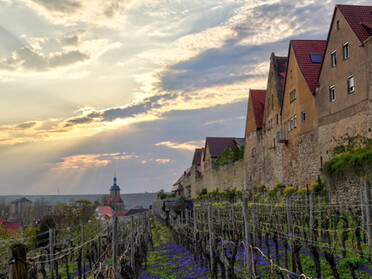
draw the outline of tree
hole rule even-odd
[[[52,210],[52,208],[49,202],[44,199],[37,199],[33,202],[33,206],[34,218],[38,220],[42,219],[43,217],[51,214]]]
[[[7,220],[8,218],[9,220],[10,214],[10,203],[5,200],[6,199],[1,199],[0,202],[0,217],[1,217]]]
[[[238,161],[243,158],[244,154],[244,146],[235,146],[231,147],[226,147],[220,154],[217,159],[217,162],[219,166],[221,166],[232,163]]]
[[[67,226],[75,226],[89,221],[94,219],[95,208],[91,201],[85,200],[79,200],[69,203],[71,204],[61,203],[57,203],[54,207],[54,211],[55,215],[62,217],[65,221]]]

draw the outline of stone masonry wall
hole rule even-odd
[[[283,149],[283,183],[287,185],[296,185],[304,187],[307,184],[309,184],[317,179],[317,177],[320,172],[319,145],[318,140],[319,135],[317,130],[299,135],[293,140],[288,142],[288,144],[284,144]]]
[[[204,173],[204,175],[195,179],[195,188],[200,189],[199,192],[204,188],[206,188],[208,192],[218,189],[218,190],[222,191],[228,188],[242,190],[243,188],[244,173],[243,170],[243,160],[241,160],[230,164],[211,169],[210,171]],[[194,185],[191,186],[194,187]]]

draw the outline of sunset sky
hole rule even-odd
[[[243,137],[249,88],[265,88],[270,54],[286,56],[290,39],[326,39],[335,3],[369,5],[370,1],[311,1],[165,0],[0,0],[0,195],[61,194],[107,194],[115,172],[123,193],[150,192],[162,189],[169,191],[174,182],[191,163],[194,149],[203,146],[206,136],[230,136]]]

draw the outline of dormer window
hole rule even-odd
[[[349,58],[349,45],[350,44],[346,43],[344,44],[343,45],[343,59],[345,60]]]
[[[332,67],[335,67],[337,64],[336,50],[335,52],[334,50],[331,54],[331,63]]]
[[[314,64],[321,64],[322,60],[322,55],[319,53],[311,53],[309,54],[311,62]]]

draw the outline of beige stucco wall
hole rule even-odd
[[[368,62],[367,58],[368,52],[368,47],[362,47],[358,39],[337,8],[335,16],[330,32],[329,38],[319,79],[320,85],[316,98],[317,110],[319,126],[326,125],[357,113],[362,110],[368,98],[368,82],[370,79],[370,73],[366,71]],[[347,76],[354,75],[355,92],[349,94],[347,88]],[[349,59],[343,60],[343,46],[346,42],[349,46]],[[329,92],[331,86],[335,86],[336,99],[331,103]],[[331,52],[336,51],[337,62],[336,66],[332,67],[331,62]],[[337,21],[339,21],[339,31],[337,28]]]
[[[320,166],[318,144],[318,133],[316,129],[317,120],[316,122],[315,98],[309,88],[298,66],[293,49],[291,47],[289,57],[285,91],[284,96],[282,110],[282,130],[284,130],[284,122],[297,115],[297,127],[288,132],[288,143],[281,143],[282,147],[283,182],[288,185],[295,185],[304,186],[310,183],[316,179],[319,172]],[[296,88],[296,99],[290,103],[290,92]],[[301,121],[301,113],[306,112],[306,117],[305,121]]]

